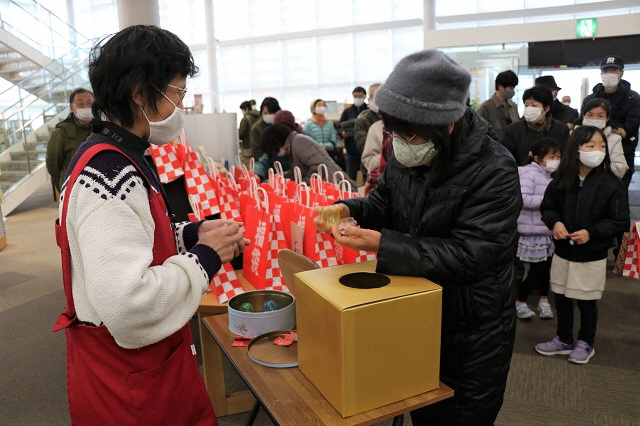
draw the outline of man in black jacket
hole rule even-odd
[[[600,66],[602,82],[593,87],[593,93],[585,98],[582,105],[582,111],[589,100],[596,98],[606,99],[611,104],[611,122],[621,127],[617,131],[622,138],[623,149],[629,170],[623,180],[628,189],[634,169],[634,163],[635,149],[638,143],[638,129],[640,125],[640,95],[631,89],[630,83],[622,79],[624,72],[624,60],[618,56],[612,55],[603,59]]]
[[[535,79],[535,84],[546,86],[551,92],[553,96],[553,102],[551,108],[551,114],[553,118],[566,124],[571,123],[579,117],[578,111],[570,106],[564,104],[557,99],[558,93],[561,89],[557,84],[553,76],[548,75],[546,76],[542,76]]]
[[[517,240],[516,223],[522,204],[516,164],[507,150],[488,136],[486,123],[465,105],[471,80],[469,72],[438,50],[425,50],[408,56],[401,60],[375,96],[387,130],[393,137],[394,152],[378,182],[368,197],[344,200],[336,205],[341,217],[353,216],[361,227],[346,227],[341,234],[335,226],[332,234],[339,244],[378,253],[377,271],[386,274],[425,277],[443,287],[440,380],[455,390],[454,398],[411,412],[413,425],[493,425],[502,404],[515,336],[515,295],[512,283]],[[319,230],[327,231],[326,225],[315,219]]]
[[[346,171],[350,178],[355,181],[357,177],[357,173],[360,167],[360,153],[356,145],[355,136],[355,125],[358,115],[369,107],[365,104],[366,91],[363,87],[357,86],[352,93],[354,100],[353,104],[342,112],[337,129],[338,133],[344,140],[345,147],[347,152],[347,164]]]

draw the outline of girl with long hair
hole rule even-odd
[[[541,207],[542,219],[552,232],[555,243],[555,254],[552,262],[550,282],[551,289],[554,293],[558,320],[557,334],[552,340],[536,345],[535,350],[542,355],[569,355],[568,361],[579,364],[586,364],[595,354],[594,345],[598,315],[597,302],[602,296],[606,278],[606,257],[616,235],[629,227],[629,209],[623,187],[611,171],[606,137],[601,129],[591,126],[581,126],[572,133],[562,156],[562,160],[554,178],[547,188]],[[574,299],[580,311],[580,326],[576,342],[573,337],[573,313]]]

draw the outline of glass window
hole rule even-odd
[[[283,81],[282,77],[283,73],[282,67],[283,63],[282,56],[282,48],[280,42],[275,42],[271,43],[262,43],[251,45],[250,49],[251,53],[251,87],[258,89],[267,89],[279,91]]]
[[[323,85],[343,84],[346,83],[351,84],[354,80],[354,59],[353,38],[353,34],[341,34],[341,35],[321,37],[317,39],[318,63],[318,84]]]
[[[283,46],[283,79],[287,87],[306,86],[315,86],[317,81],[318,68],[317,64],[316,45],[314,38],[304,38],[306,39],[287,40],[282,42]]]
[[[373,31],[354,34],[354,82],[359,85],[368,85],[373,83],[388,74],[392,68],[392,53],[393,45],[391,42],[391,30],[385,30],[383,31]]]
[[[206,43],[206,26],[204,2],[200,1],[178,2],[170,0],[159,0],[159,10],[161,27],[174,33],[180,37],[182,41],[189,45]]]
[[[296,0],[294,1],[283,1],[281,7],[282,31],[286,33],[293,32],[307,31],[311,29],[315,28],[316,2],[312,0]]]

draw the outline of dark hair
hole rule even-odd
[[[89,93],[95,98],[94,94],[89,90],[82,88],[75,88],[71,93],[69,97],[69,104],[71,104],[73,103],[76,96],[76,95],[84,93]]]
[[[285,143],[287,138],[293,130],[285,124],[277,123],[267,127],[262,134],[260,141],[260,144],[264,153],[271,158],[275,156]]]
[[[531,148],[531,156],[530,160],[533,161],[536,155],[541,161],[547,154],[557,152],[561,150],[560,146],[557,141],[553,138],[547,137],[543,137],[538,140]]]
[[[518,85],[519,81],[518,77],[512,70],[508,70],[500,73],[496,76],[495,83],[495,90],[498,90],[498,86],[501,85],[504,87],[514,87]]]
[[[93,106],[94,116],[99,116],[98,111],[101,111],[111,119],[117,119],[124,128],[131,127],[134,122],[132,98],[136,95],[140,95],[153,113],[157,113],[157,103],[170,81],[177,76],[193,77],[198,71],[188,46],[173,33],[155,26],[134,25],[124,29],[114,35],[103,38],[92,48],[89,59],[89,79],[95,94]]]
[[[582,124],[582,120],[584,119],[585,114],[595,108],[599,107],[603,108],[607,115],[607,126],[611,118],[611,106],[609,102],[605,99],[599,98],[594,98],[589,100],[582,109],[580,117],[577,124]]]
[[[607,139],[602,130],[592,126],[579,126],[571,134],[565,146],[560,164],[555,174],[555,179],[557,180],[559,189],[570,189],[577,185],[580,161],[578,152],[580,146],[588,143],[595,134],[599,133],[608,148],[605,151],[605,158],[603,162],[597,169],[602,169],[610,172],[610,162]]]
[[[311,106],[311,113],[312,113],[316,112],[314,111],[316,106],[319,102],[326,102],[322,99],[317,99],[315,100],[314,100]]]
[[[366,97],[367,92],[366,91],[363,87],[359,86],[358,86],[353,89],[352,94],[359,93],[363,93]]]
[[[256,105],[256,103],[255,99],[252,99],[249,101],[251,105]]]
[[[453,156],[466,140],[470,133],[469,125],[464,114],[454,125],[453,132],[449,134],[447,124],[443,125],[424,125],[412,123],[392,116],[380,110],[386,130],[404,136],[410,136],[415,134],[426,140],[431,140],[438,152],[432,164],[432,169],[429,175],[429,183],[435,186],[439,185],[444,179],[450,167],[450,162]]]
[[[242,110],[251,110],[252,108],[251,102],[249,101],[245,101],[241,103],[239,108]]]
[[[260,106],[260,107],[259,111],[261,115],[263,110],[266,107],[269,112],[269,113],[274,114],[278,111],[281,110],[278,100],[272,97],[265,97]]]
[[[547,86],[541,85],[537,85],[530,88],[525,91],[522,98],[523,102],[529,99],[533,99],[538,102],[542,103],[546,107],[551,107],[553,103],[553,95]]]

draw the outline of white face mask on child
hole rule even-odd
[[[582,124],[586,126],[592,126],[596,127],[600,129],[604,129],[606,126],[606,120],[601,120],[584,118]]]
[[[591,168],[595,168],[599,166],[603,161],[606,155],[606,152],[596,151],[588,151],[590,152],[583,151],[579,151],[579,159],[582,164],[586,166]]]
[[[560,160],[547,160],[544,169],[549,172],[553,172],[556,171],[559,166],[560,162]]]

